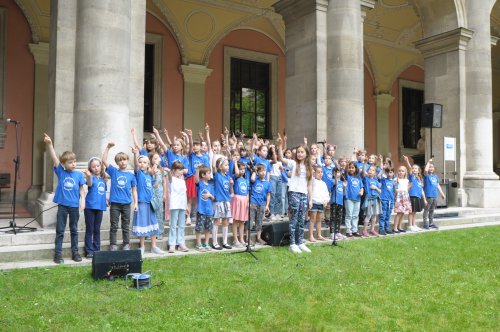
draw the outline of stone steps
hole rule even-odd
[[[5,233],[0,233],[0,270],[2,265],[10,263],[19,263],[33,261],[52,261],[54,250],[55,229],[41,229],[35,232],[19,233],[16,235]],[[490,224],[500,221],[500,213],[497,211],[482,211],[485,212],[495,212],[490,214],[478,213],[478,209],[467,211],[454,211],[451,209],[436,211],[435,220],[436,224],[445,227],[451,227],[459,225]],[[195,238],[194,226],[187,226],[185,230],[186,246],[190,248],[190,252],[197,252],[193,249],[196,243]],[[65,234],[63,245],[63,256],[67,261],[70,260],[71,255],[69,230]],[[109,250],[109,228],[103,228],[101,231],[101,250]],[[162,250],[167,250],[168,244],[167,238],[169,229],[166,226],[164,239],[158,241],[158,245]],[[83,257],[84,251],[84,230],[79,230],[79,252]],[[139,239],[131,236],[131,244],[132,248],[138,248]],[[329,235],[329,229],[323,224],[322,233],[325,238]],[[233,242],[231,228],[227,239],[230,244]],[[146,252],[149,252],[151,243],[149,239],[146,242]],[[118,240],[118,244],[121,244],[121,230],[118,230],[117,236]],[[219,243],[222,243],[222,231],[220,226],[219,231]],[[422,226],[422,219],[417,216],[417,225]],[[402,227],[406,227],[407,217],[405,216]],[[305,238],[308,239],[308,232],[306,228]],[[252,232],[252,242],[255,238],[255,234]],[[345,232],[343,226],[341,231]]]

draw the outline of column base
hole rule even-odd
[[[57,205],[53,201],[54,197],[54,193],[42,192],[39,197],[34,204],[34,216],[37,217],[38,215],[37,221],[42,228],[55,228],[56,223],[57,209]]]
[[[467,206],[473,207],[492,208],[500,208],[500,182],[497,175],[496,179],[472,179],[464,177],[463,184],[464,190],[466,194],[467,198]]]

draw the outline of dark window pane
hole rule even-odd
[[[423,91],[409,88],[402,88],[402,106],[403,108],[402,112],[403,120],[402,118],[403,127],[402,125],[403,135],[403,146],[406,148],[417,148],[417,143],[420,137],[421,119],[420,119],[423,100]]]
[[[151,132],[154,124],[154,84],[154,44],[145,44],[145,62],[144,85],[144,121],[143,130],[146,131]]]

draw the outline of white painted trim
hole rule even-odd
[[[156,128],[162,128],[162,121],[163,99],[162,101],[163,93],[163,36],[158,34],[146,33],[146,44],[154,45],[154,75],[153,82],[154,80],[153,93],[153,123]]]
[[[225,46],[224,49],[224,88],[223,111],[223,127],[230,128],[230,89],[231,79],[230,75],[231,71],[231,58],[235,57],[241,59],[270,64],[270,106],[270,130],[272,135],[278,131],[279,98],[278,93],[278,78],[279,68],[278,57],[277,55],[253,51],[230,47]]]
[[[410,149],[404,148],[403,143],[403,126],[402,93],[402,88],[408,88],[420,90],[425,92],[425,87],[424,83],[412,81],[402,79],[398,79],[398,98],[399,106],[398,104],[399,124],[398,129],[399,133],[398,138],[399,136],[399,146],[400,154],[409,155],[414,155],[420,153],[415,149]]]

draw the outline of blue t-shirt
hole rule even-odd
[[[411,187],[409,190],[409,196],[417,197],[420,198],[422,197],[422,193],[423,183],[416,177],[412,174],[409,174],[409,182],[411,183]]]
[[[235,195],[243,196],[247,196],[248,194],[248,184],[247,179],[243,178],[244,177],[239,177],[234,181],[233,190]]]
[[[61,163],[56,167],[54,167],[54,172],[58,178],[58,183],[53,201],[58,204],[70,207],[79,207],[80,191],[80,186],[86,183],[82,173],[78,171],[67,171],[63,168]]]
[[[353,176],[352,176],[348,174],[347,175],[347,176],[346,199],[356,201],[360,201],[361,197],[359,193],[362,187],[362,181],[361,177]]]
[[[334,185],[334,181],[333,174],[334,166],[332,165],[330,166],[322,166],[323,174],[322,179],[326,184],[329,189]]]
[[[148,156],[148,152],[149,153],[146,149],[142,148],[139,152],[139,156],[140,155]]]
[[[230,202],[230,177],[228,174],[224,175],[220,172],[216,172],[214,175],[215,195],[215,201],[218,202]]]
[[[363,168],[364,162],[360,162],[356,161],[356,163],[360,176],[363,176]],[[369,168],[371,166],[367,163],[365,167],[366,172]]]
[[[188,178],[194,175],[195,175],[197,170],[200,165],[203,165],[210,168],[210,164],[209,159],[207,155],[202,154],[198,156],[194,153],[190,153],[189,156],[189,167],[187,175],[187,179]]]
[[[170,149],[167,149],[167,150],[165,153],[166,156],[168,161],[168,168],[170,169],[172,168],[172,164],[176,161],[180,161],[184,166],[184,168],[189,170],[189,161],[187,157],[173,153]]]
[[[424,192],[426,197],[429,198],[436,198],[438,193],[437,187],[439,184],[439,178],[438,176],[434,174],[428,173],[428,175],[424,177]]]
[[[239,162],[245,164],[245,177],[246,177],[248,184],[251,175],[251,171],[248,166],[249,161],[250,161],[248,157],[242,157],[240,156]]]
[[[121,171],[112,165],[109,165],[106,171],[109,175],[111,179],[110,196],[109,201],[113,203],[128,204],[132,202],[131,188],[137,186],[137,181],[135,176],[133,173],[126,171]]]
[[[100,210],[105,211],[106,209],[106,196],[107,186],[105,181],[101,178],[96,177],[92,175],[92,186],[88,187],[88,191],[85,202],[85,207],[88,209]]]
[[[209,198],[204,199],[202,196],[207,193],[209,193],[214,196],[215,196],[214,192],[214,188],[212,183],[204,183],[203,181],[199,181],[197,184],[197,193],[198,199],[197,197],[198,205],[198,211],[201,215],[205,215],[212,216],[213,212],[212,200],[213,199]]]
[[[395,179],[389,179],[383,176],[380,180],[382,186],[381,187],[381,195],[380,193],[381,200],[394,202],[394,183]]]
[[[254,155],[254,165],[264,165],[266,170],[266,177],[268,173],[271,172],[272,168],[270,162],[270,160],[265,159],[258,156],[259,155]]]
[[[330,204],[334,204],[341,205],[343,206],[344,196],[344,192],[345,190],[343,182],[339,181],[338,182],[335,186],[335,183],[329,188],[331,192],[331,197]]]
[[[373,185],[380,189],[381,188],[381,184],[379,182],[377,178],[373,178],[365,177],[364,180],[364,186],[367,199],[368,198],[378,198],[379,196],[379,192],[375,189],[374,189],[369,188]]]
[[[287,184],[289,180],[288,173],[291,170],[287,167],[285,167],[284,170],[281,171],[281,179],[282,183]]]
[[[265,180],[261,180],[258,178],[256,178],[252,185],[251,203],[253,203],[259,206],[266,206],[267,196],[268,193],[272,193],[272,188],[270,182]]]
[[[137,181],[137,188],[138,202],[145,203],[150,203],[152,198],[153,192],[153,187],[154,181],[152,176],[148,173],[142,171],[138,169],[135,174]]]

